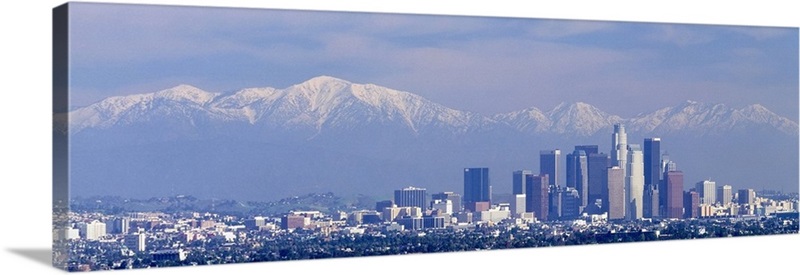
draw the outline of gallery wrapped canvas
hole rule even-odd
[[[125,269],[522,248],[798,233],[798,28],[341,12],[87,3],[68,3],[53,10],[53,266],[70,271]]]

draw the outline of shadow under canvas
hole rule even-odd
[[[51,256],[52,252],[51,249],[33,248],[9,248],[8,251],[30,259],[34,261],[48,266],[52,266],[52,260]]]

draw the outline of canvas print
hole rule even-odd
[[[798,233],[798,28],[566,20],[85,3],[69,3],[54,9],[53,172],[53,265],[68,271],[107,270],[542,247]]]

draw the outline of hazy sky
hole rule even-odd
[[[223,9],[71,3],[70,24],[72,106],[83,106],[109,96],[152,92],[182,84],[190,84],[211,92],[227,92],[250,87],[286,87],[318,75],[328,75],[360,83],[372,83],[414,93],[453,108],[489,114],[513,111],[533,106],[547,111],[560,102],[584,101],[613,114],[630,116],[691,100],[740,107],[757,103],[797,122],[798,112],[798,28],[779,28],[557,20],[513,19],[470,17],[286,11],[254,9]]]

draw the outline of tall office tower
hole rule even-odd
[[[583,208],[588,204],[588,159],[586,151],[578,150],[576,145],[576,150],[566,156],[567,163],[566,164],[566,187],[575,188],[579,195],[581,200],[580,206]]]
[[[427,209],[426,196],[426,188],[408,187],[400,190],[394,190],[394,200],[395,204],[399,207],[418,207],[422,209]]]
[[[549,177],[546,175],[528,175],[526,181],[526,212],[533,212],[536,218],[541,221],[547,221],[549,212],[548,206],[549,202]]]
[[[601,209],[606,212],[607,208],[607,202],[604,198],[606,193],[605,183],[607,179],[607,170],[610,165],[610,160],[609,156],[603,153],[596,154],[590,154],[588,157],[588,197],[589,199],[588,204],[595,204],[597,200],[602,200],[602,205]]]
[[[644,171],[643,154],[641,148],[638,144],[630,144],[628,147],[628,165],[626,170],[627,176],[625,181],[626,201],[626,219],[631,220],[641,219],[643,216],[644,178]]]
[[[617,220],[625,218],[626,199],[625,196],[625,170],[624,170],[618,166],[608,167],[606,185],[607,191],[607,198],[603,201],[607,201],[608,209],[608,220]]]
[[[746,205],[744,204],[752,205],[755,201],[755,197],[756,195],[754,190],[752,189],[742,189],[738,190],[738,201],[740,205]]]
[[[562,206],[561,195],[559,192],[562,187],[553,187],[551,184],[548,195],[548,208],[549,212],[548,217],[551,220],[558,220],[561,216],[562,211],[561,206]]]
[[[660,190],[653,188],[645,188],[643,204],[643,218],[650,218],[659,217],[659,194]]]
[[[621,169],[625,170],[627,166],[627,158],[628,154],[627,149],[627,135],[623,124],[614,124],[614,132],[612,135],[612,147],[610,155],[612,159],[611,166],[617,166]]]
[[[451,192],[440,192],[442,193],[438,193],[431,195],[431,199],[434,200],[449,200],[452,202],[452,206],[453,212],[459,212],[462,210],[461,195],[457,193]]]
[[[683,172],[679,171],[668,171],[664,176],[666,184],[666,215],[663,215],[667,218],[674,218],[679,219],[683,217]]]
[[[659,181],[661,177],[660,158],[660,148],[661,138],[645,138],[643,147],[644,169],[644,185],[646,190],[648,187],[657,186]]]
[[[491,189],[489,179],[489,168],[466,168],[464,171],[464,195],[463,200],[465,208],[469,208],[478,202],[491,202]]]
[[[559,197],[560,205],[559,207],[561,211],[560,215],[560,219],[565,220],[575,219],[579,217],[583,207],[580,205],[582,200],[580,198],[578,190],[568,187],[563,187],[559,189]]]
[[[647,218],[658,217],[659,198],[658,196],[661,176],[660,161],[660,148],[661,138],[646,138],[644,141],[643,151],[644,165],[644,185],[643,208],[643,217]]]
[[[717,188],[717,194],[716,198],[719,203],[723,205],[727,204],[732,202],[733,195],[732,190],[732,186],[728,185],[724,185]]]
[[[706,204],[711,205],[716,203],[716,182],[708,180],[704,180],[696,183],[695,189],[698,194],[700,198],[700,204]]]
[[[659,183],[659,206],[660,216],[666,217],[668,212],[667,203],[667,195],[668,191],[667,189],[666,174],[671,171],[677,171],[677,167],[675,162],[669,160],[669,155],[665,153],[662,156],[661,170],[662,172],[661,179]]]
[[[584,151],[587,156],[593,154],[599,154],[598,145],[578,145],[576,146],[575,147],[575,151]]]
[[[532,171],[528,170],[518,170],[513,172],[512,178],[513,182],[512,190],[513,194],[525,194],[525,185],[526,187],[525,180],[527,175],[533,175]]]
[[[689,192],[684,192],[683,196],[684,210],[684,218],[699,218],[699,213],[700,197],[698,192],[694,191],[687,191]]]
[[[558,148],[554,150],[544,150],[540,151],[540,175],[547,174],[549,178],[550,182],[549,183],[551,187],[556,187],[560,185],[559,176],[560,170],[560,158],[561,152]]]

